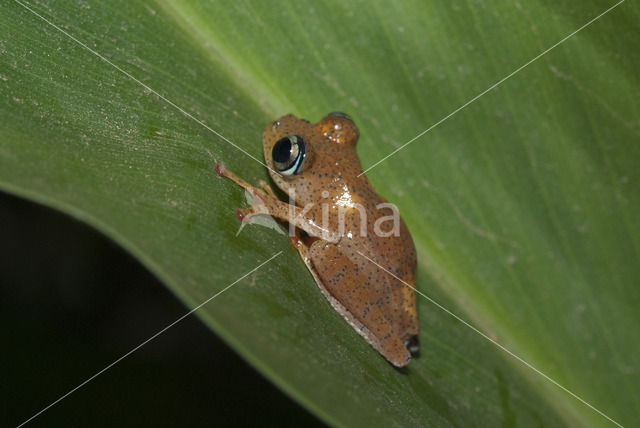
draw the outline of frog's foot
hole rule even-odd
[[[289,241],[291,246],[298,251],[300,256],[307,267],[312,274],[318,284],[320,280],[316,273],[311,261],[311,256],[309,246],[305,243],[301,237],[298,229],[295,229],[293,236],[291,236]]]
[[[259,195],[253,194],[254,202],[250,207],[243,209],[236,209],[236,217],[244,223],[250,222],[251,218],[256,215],[270,215],[269,211],[265,204],[260,199]],[[261,202],[255,202],[259,200]]]
[[[290,238],[289,242],[292,247],[297,250],[300,251],[304,244],[300,238],[298,231],[296,229],[293,236],[290,236]]]
[[[261,190],[254,187],[227,169],[224,164],[218,163],[214,169],[219,176],[228,178],[241,187],[252,196],[252,203],[250,207],[243,209],[237,209],[236,212],[238,219],[245,223],[249,222],[254,215],[264,214],[269,215],[270,213],[265,200],[265,193]]]
[[[253,216],[260,215],[273,215],[273,211],[272,202],[262,190],[249,186],[251,187],[245,189],[251,196],[251,205],[244,209],[236,209],[236,217],[244,223],[249,222]]]

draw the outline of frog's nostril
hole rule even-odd
[[[286,137],[277,141],[272,150],[272,157],[275,163],[280,164],[284,164],[288,163],[291,156],[291,148],[292,150],[291,138]]]

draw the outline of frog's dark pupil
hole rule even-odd
[[[302,165],[305,158],[305,143],[301,136],[294,135],[290,135],[279,140],[275,143],[272,149],[272,157],[273,163],[276,169],[286,176],[297,174],[301,171]]]
[[[288,163],[290,159],[291,153],[291,141],[289,137],[285,137],[276,142],[272,150],[272,157],[274,162],[282,164]]]

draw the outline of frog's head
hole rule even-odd
[[[308,194],[325,186],[336,176],[347,177],[356,176],[362,171],[355,149],[359,134],[357,127],[348,115],[338,112],[329,114],[319,122],[312,124],[308,121],[291,115],[286,115],[267,125],[263,135],[263,145],[265,160],[272,178],[277,185],[286,192],[293,187],[298,195]]]

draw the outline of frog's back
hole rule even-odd
[[[356,150],[359,131],[349,117],[341,113],[333,113],[314,124],[290,115],[284,116],[268,125],[263,136],[264,154],[271,176],[280,189],[291,196],[304,215],[305,222],[328,232],[325,236],[312,236],[304,243],[297,246],[322,291],[331,303],[354,328],[391,362],[398,366],[406,365],[410,358],[408,350],[414,352],[418,330],[415,290],[416,251],[411,237],[396,208],[379,195],[364,175]],[[276,173],[275,168],[283,174]]]
[[[366,236],[354,235],[353,241],[343,238],[340,244],[341,251],[357,265],[359,272],[363,272],[367,278],[371,278],[373,284],[366,285],[379,289],[388,298],[378,304],[383,312],[396,328],[396,332],[402,336],[403,341],[408,340],[419,333],[415,292],[415,275],[417,264],[416,250],[410,234],[403,220],[398,216],[393,220],[392,208],[383,208],[370,212]],[[378,196],[383,204],[387,202]]]

